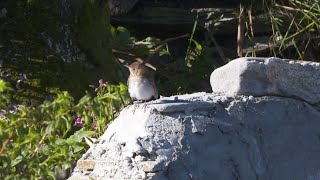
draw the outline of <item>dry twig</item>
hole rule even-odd
[[[4,152],[6,148],[6,147],[10,141],[13,135],[15,130],[14,130],[11,132],[10,133],[8,137],[5,142],[4,142],[0,151],[0,155],[2,155]]]
[[[244,8],[240,3],[240,7],[239,20],[238,25],[237,42],[237,53],[238,57],[242,57],[242,48],[243,44],[244,30],[244,16],[243,14]]]

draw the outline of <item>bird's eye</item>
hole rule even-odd
[[[133,68],[134,71],[137,69]]]

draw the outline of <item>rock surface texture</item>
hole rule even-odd
[[[313,104],[320,103],[320,63],[292,60],[285,60],[273,57],[269,58],[239,58],[232,61],[228,64],[215,70],[211,75],[210,80],[213,92],[214,93],[231,96],[240,95],[248,95],[259,96],[274,95],[288,97],[294,97],[309,102]]]
[[[211,179],[224,180],[228,179],[249,180],[261,179],[263,180],[320,179],[320,107],[315,99],[320,96],[308,97],[312,92],[316,94],[319,89],[313,89],[315,84],[319,84],[320,77],[308,86],[291,87],[307,94],[300,94],[295,91],[286,91],[282,89],[281,96],[264,96],[260,93],[258,97],[241,95],[233,97],[202,92],[198,93],[161,98],[151,102],[129,106],[122,111],[117,119],[109,126],[104,135],[97,140],[78,162],[71,179],[136,179]],[[265,80],[264,76],[253,78],[259,72],[266,72],[267,61],[258,59],[254,61],[247,58],[244,64],[257,63],[250,71],[257,73],[237,79],[249,78],[262,84],[266,81],[273,85],[273,80],[286,81],[280,77]],[[313,64],[309,66],[311,75],[307,70],[298,71],[297,78],[307,83],[309,79],[303,80],[302,76],[312,78],[315,73],[314,69],[320,66]],[[240,69],[234,63],[242,64],[237,60],[226,65],[236,68],[230,69],[229,74]],[[291,72],[283,73],[294,77],[293,70]],[[211,81],[214,88],[217,81]],[[305,65],[297,65],[293,64],[305,68]],[[275,60],[277,64],[282,63]],[[303,97],[307,97],[308,102]]]

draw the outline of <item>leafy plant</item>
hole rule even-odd
[[[115,117],[120,109],[126,104],[128,100],[126,88],[123,84],[117,85],[112,85],[99,80],[99,86],[94,88],[98,96],[92,97],[88,94],[75,104],[73,99],[68,92],[57,92],[54,100],[50,102],[48,101],[36,107],[20,107],[12,110],[13,105],[10,101],[9,94],[10,89],[4,81],[0,80],[0,107],[2,110],[0,120],[0,179],[55,179],[55,170],[60,169],[64,170],[70,168],[75,161],[85,152],[88,147],[83,138],[96,137],[102,134],[109,124]]]
[[[320,17],[320,6],[318,0],[311,0],[307,1],[299,0],[290,0],[286,1],[282,0],[273,0],[269,1],[262,1],[262,10],[268,14],[272,30],[268,44],[271,53],[268,56],[275,56],[284,58],[288,58],[304,60],[318,60],[319,53],[318,52],[319,47]],[[254,36],[253,34],[254,30],[250,21],[252,19],[250,14],[247,24],[251,24],[247,29],[247,36],[250,40]],[[256,52],[254,51],[246,55],[256,56]]]
[[[278,3],[275,4],[278,9],[277,10],[282,13],[287,15],[291,21],[289,26],[287,30],[284,34],[277,31],[277,32],[282,38],[280,42],[279,48],[277,53],[281,54],[287,49],[291,47],[294,48],[296,53],[293,55],[298,59],[304,59],[305,53],[310,46],[316,47],[316,39],[319,34],[320,30],[320,6],[317,0],[304,1],[300,0],[288,0],[288,7],[286,4]]]
[[[141,40],[139,40],[131,35],[129,31],[124,27],[118,26],[120,27],[114,28],[116,27],[111,27],[112,45],[113,51],[117,57],[120,55],[125,55],[126,58],[140,57],[147,56],[159,55],[159,51],[154,49],[157,45],[161,42],[160,39],[152,37],[147,37]]]

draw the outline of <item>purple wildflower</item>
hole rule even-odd
[[[75,120],[74,126],[82,126],[84,124],[83,119],[79,116],[77,116]]]
[[[106,85],[106,84],[103,79],[100,79],[99,82],[99,87],[105,87]]]

